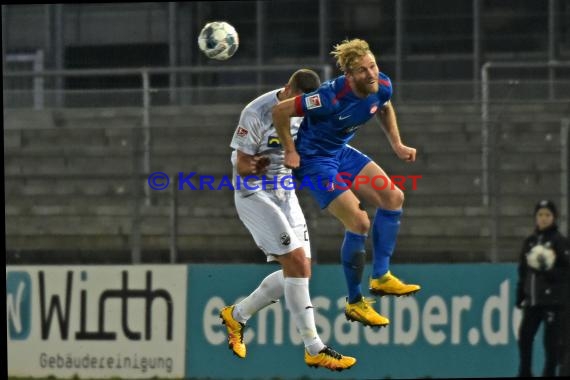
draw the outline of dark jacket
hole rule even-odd
[[[566,284],[568,282],[570,263],[570,248],[567,239],[558,231],[558,227],[555,224],[550,227],[541,231],[536,229],[534,233],[525,239],[519,259],[516,303],[517,307],[547,306],[561,307],[566,303],[569,296],[567,293]],[[535,270],[527,265],[526,256],[534,246],[540,244],[549,246],[556,254],[556,259],[553,266],[550,270],[542,271]]]

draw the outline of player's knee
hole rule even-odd
[[[405,197],[403,191],[397,188],[396,188],[392,191],[390,191],[387,201],[387,203],[384,207],[388,209],[394,209],[392,210],[401,209],[403,206]]]
[[[310,262],[305,255],[303,248],[298,248],[294,250],[287,254],[288,258],[286,265],[284,268],[284,270],[288,276],[293,277],[300,277],[309,278],[311,275],[311,269]]]
[[[351,226],[347,226],[350,231],[361,234],[367,234],[370,228],[370,221],[366,212],[367,211],[359,210],[354,216],[351,222]]]
[[[405,200],[405,195],[403,191],[399,189],[398,188],[397,195],[397,200],[399,204],[399,208],[402,208]]]

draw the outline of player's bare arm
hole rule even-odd
[[[399,158],[408,162],[414,162],[416,158],[416,149],[403,144],[400,137],[395,111],[392,103],[389,101],[378,111],[377,116],[381,123],[384,131],[391,145],[393,150]]]
[[[258,154],[254,155],[250,155],[243,152],[237,149],[237,172],[240,176],[244,177],[250,175],[260,175],[266,173],[269,165],[270,161],[269,157]]]
[[[300,164],[300,158],[296,150],[294,141],[290,131],[290,117],[297,116],[295,108],[294,97],[281,102],[274,106],[272,112],[273,122],[281,143],[284,150],[284,166],[293,169],[298,168]]]

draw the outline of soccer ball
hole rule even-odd
[[[223,21],[213,21],[205,25],[201,31],[198,38],[198,44],[201,51],[209,58],[219,60],[226,60],[233,56],[237,50],[239,45],[239,41],[238,34],[234,27],[228,23]]]
[[[527,255],[526,258],[528,266],[536,270],[541,271],[546,271],[552,268],[554,264],[556,257],[555,252],[550,248],[543,245],[535,245]]]

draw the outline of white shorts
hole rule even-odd
[[[310,242],[305,219],[294,191],[288,191],[283,189],[259,191],[245,197],[235,192],[234,197],[236,207],[239,218],[249,230],[258,246],[267,256],[267,261],[275,261],[275,255],[283,255],[301,247],[304,251],[307,258],[311,258]]]

